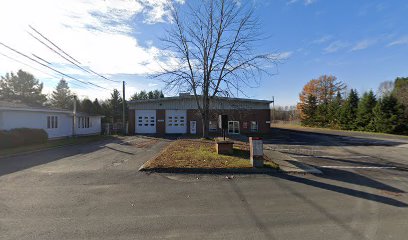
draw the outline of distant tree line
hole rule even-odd
[[[334,76],[329,76],[325,75],[309,81],[304,87],[299,96],[300,101],[297,106],[300,111],[300,116],[302,125],[306,126],[350,130],[377,132],[399,134],[408,134],[408,78],[398,78],[393,82],[381,82],[377,95],[371,90],[360,95],[354,88],[346,92],[346,86]]]
[[[109,99],[104,100],[100,100],[96,98],[93,101],[87,98],[79,99],[70,89],[66,80],[61,79],[52,93],[48,96],[42,93],[43,88],[43,84],[38,81],[33,75],[20,69],[17,73],[8,73],[0,78],[0,100],[15,102],[20,102],[30,106],[44,106],[61,109],[73,110],[74,104],[74,99],[76,99],[76,104],[77,112],[82,112],[90,114],[101,115],[105,116],[103,119],[104,122],[114,123],[122,121],[122,106],[123,100],[120,93],[117,89],[113,89]],[[158,90],[150,91],[147,92],[143,90],[132,95],[130,100],[150,99],[163,98],[164,96],[163,92]],[[127,105],[125,113],[127,116]]]

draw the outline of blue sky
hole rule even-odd
[[[408,21],[406,15],[408,11],[408,2],[403,0],[384,1],[364,0],[272,0],[268,1],[252,0],[255,12],[262,24],[261,29],[268,38],[257,45],[257,52],[278,52],[288,57],[278,67],[276,76],[263,76],[259,88],[246,89],[247,95],[254,98],[269,99],[274,95],[277,105],[288,105],[297,103],[299,93],[306,82],[323,74],[332,74],[360,92],[371,89],[376,90],[380,82],[394,79],[398,76],[408,76]],[[34,53],[46,59],[56,68],[78,78],[98,84],[108,89],[119,88],[120,84],[107,82],[95,76],[90,76],[69,64],[27,35],[27,25],[31,24],[88,67],[115,80],[127,81],[128,90],[127,95],[143,89],[150,90],[163,87],[161,82],[148,77],[160,64],[161,45],[159,38],[169,24],[165,3],[171,0],[93,1],[63,1],[41,0],[23,10],[19,6],[29,4],[33,1],[4,0],[0,5],[0,32],[9,34],[0,36],[1,41],[27,54]],[[0,74],[22,68],[35,74],[37,78],[44,82],[46,92],[52,91],[60,76],[5,49],[0,47],[0,53],[29,64],[31,68],[13,61],[0,54]],[[109,96],[109,91],[82,85],[72,81],[71,88],[81,96],[92,98],[105,98]],[[12,14],[13,10],[25,11],[22,18]],[[182,0],[177,0],[181,5],[186,3]]]

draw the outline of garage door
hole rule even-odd
[[[135,127],[135,133],[156,133],[156,110],[136,110],[135,113],[135,122],[136,120]]]
[[[166,133],[174,134],[175,133],[183,133],[181,134],[187,133],[187,127],[186,110],[166,110]]]

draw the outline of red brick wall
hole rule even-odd
[[[210,121],[214,121],[218,122],[218,116],[221,114],[227,114],[229,121],[240,121],[240,134],[253,134],[250,131],[250,121],[258,121],[258,133],[265,134],[270,131],[270,124],[266,122],[270,120],[270,109],[264,109],[262,110],[214,110],[210,111]],[[187,110],[188,128],[188,134],[190,131],[190,121],[197,121],[197,134],[201,136],[203,125],[202,127],[201,115],[198,110]],[[244,122],[247,122],[247,128],[244,128]],[[221,132],[218,130],[213,134],[218,134]]]
[[[214,121],[218,122],[218,115],[223,114],[227,114],[229,121],[240,121],[240,134],[252,134],[250,131],[250,121],[258,121],[258,133],[264,134],[269,132],[270,128],[270,124],[265,122],[270,121],[270,112],[269,108],[264,110],[214,110],[210,111],[210,121]],[[201,115],[198,110],[187,110],[187,133],[190,133],[190,121],[197,121],[197,135],[202,135],[202,124]],[[165,134],[165,114],[165,110],[156,110],[156,130],[158,134]],[[129,122],[128,130],[130,135],[133,135],[135,132],[135,110],[129,110],[128,118]],[[247,122],[247,129],[244,128],[244,122]],[[213,132],[213,134],[221,134],[218,129],[217,132]],[[164,120],[164,121],[159,122],[159,120]]]

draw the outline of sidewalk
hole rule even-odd
[[[279,170],[286,173],[300,173],[307,174],[305,173],[316,174],[322,174],[323,172],[318,169],[304,163],[286,154],[280,152],[267,149],[264,149],[264,154],[273,161],[279,165]]]

